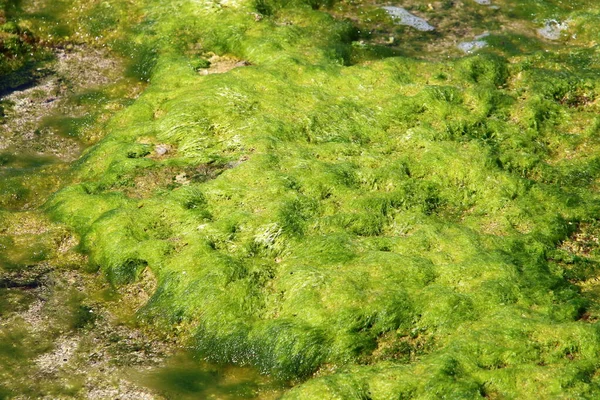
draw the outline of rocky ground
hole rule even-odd
[[[8,93],[0,99],[3,105],[5,115],[0,133],[0,150],[48,156],[53,156],[62,161],[72,161],[79,156],[84,146],[98,140],[101,136],[101,132],[93,131],[92,122],[101,122],[114,112],[120,108],[118,100],[109,98],[108,92],[117,87],[126,92],[125,98],[135,98],[141,90],[141,85],[121,78],[124,67],[122,60],[109,57],[106,51],[80,46],[69,45],[55,50],[55,59],[47,65],[38,69],[44,72],[45,76],[32,85]]]
[[[134,320],[135,311],[144,304],[152,290],[152,277],[148,275],[142,283],[115,291],[99,275],[85,270],[87,259],[76,251],[78,240],[64,229],[54,226],[36,211],[27,210],[43,202],[56,186],[35,193],[36,201],[16,205],[11,213],[4,214],[0,229],[0,245],[3,249],[0,265],[0,358],[12,358],[7,367],[0,370],[0,398],[24,398],[154,399],[162,397],[127,378],[129,369],[141,370],[159,365],[178,346],[174,341],[147,329]],[[55,59],[42,67],[43,77],[36,82],[8,93],[0,100],[5,111],[0,131],[0,153],[11,155],[0,173],[11,174],[16,170],[25,181],[40,171],[19,164],[23,157],[41,160],[41,164],[64,166],[76,159],[87,144],[99,139],[101,132],[89,126],[77,127],[62,125],[56,122],[94,117],[99,122],[120,108],[119,101],[97,95],[105,88],[118,88],[130,99],[139,94],[142,85],[121,80],[124,63],[101,50],[72,45],[55,50]],[[60,174],[65,168],[56,167],[48,173]],[[84,101],[88,98],[101,97],[101,101]]]

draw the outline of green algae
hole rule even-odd
[[[115,1],[89,6],[99,17],[85,26],[81,38],[101,36],[118,51],[131,51],[122,38],[135,34],[130,75],[150,83],[141,97],[106,123],[106,136],[75,162],[73,182],[50,199],[43,210],[81,235],[81,248],[114,285],[133,283],[149,268],[158,278],[158,288],[140,316],[186,324],[197,353],[212,361],[255,365],[262,371],[284,379],[307,380],[285,395],[289,398],[360,398],[591,397],[598,392],[598,308],[592,281],[599,273],[594,257],[574,254],[564,243],[580,234],[577,227],[596,224],[598,205],[597,51],[592,26],[599,12],[587,2],[500,2],[509,12],[503,15],[529,27],[491,36],[490,49],[466,58],[444,59],[451,51],[424,55],[434,62],[405,57],[422,51],[436,39],[403,29],[395,31],[407,39],[390,47],[364,36],[362,24],[330,16],[351,13],[362,3],[334,5],[318,2],[251,2],[247,3],[143,2],[144,15],[134,29],[105,9],[126,7]],[[536,39],[532,29],[544,18],[574,18],[578,36],[553,45]],[[210,53],[227,54],[249,62],[222,74],[199,75]],[[414,12],[428,12],[426,2],[413,2]],[[440,22],[449,11],[444,7],[432,11]],[[390,21],[373,10],[381,29]],[[489,18],[502,12],[487,9],[477,12]],[[157,145],[170,146],[165,155],[155,153]],[[477,5],[457,11],[459,18]]]

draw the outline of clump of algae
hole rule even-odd
[[[598,178],[597,50],[588,31],[567,48],[552,44],[552,52],[532,50],[516,56],[509,47],[493,46],[476,56],[435,62],[399,57],[373,59],[373,53],[353,45],[360,36],[350,22],[337,20],[326,12],[330,4],[318,2],[163,2],[146,0],[138,25],[119,38],[123,22],[107,11],[104,19],[93,19],[86,32],[115,32],[104,40],[117,50],[133,53],[131,74],[150,83],[142,96],[106,124],[106,137],[88,150],[74,166],[74,181],[47,202],[45,212],[80,234],[83,249],[114,285],[133,282],[149,267],[158,278],[159,288],[142,312],[146,317],[187,323],[197,351],[210,360],[256,365],[263,371],[285,379],[308,379],[285,395],[292,398],[518,397],[588,397],[598,393],[598,308],[591,288],[599,267],[594,257],[574,253],[564,240],[578,236],[578,227],[595,223],[599,205],[596,187]],[[198,59],[207,59],[212,52],[247,61],[225,74],[198,74]],[[577,30],[592,25],[600,13],[595,7],[566,9],[554,2],[543,2],[555,12],[575,19]],[[517,18],[529,9],[518,2],[503,2]],[[95,4],[85,12],[124,5],[114,1]],[[156,153],[157,145],[170,151]]]

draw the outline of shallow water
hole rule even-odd
[[[56,50],[55,58],[40,60],[36,68],[45,72],[27,84],[2,92],[0,123],[0,399],[22,396],[29,398],[102,398],[115,395],[143,398],[151,395],[131,383],[112,379],[120,374],[114,365],[154,365],[167,354],[168,343],[149,339],[130,321],[133,310],[122,322],[114,323],[119,317],[111,304],[121,298],[98,300],[96,293],[103,290],[103,280],[86,271],[87,259],[77,251],[78,240],[69,231],[47,219],[39,208],[69,180],[72,161],[78,158],[85,147],[97,139],[99,120],[112,114],[139,92],[140,82],[118,76],[122,61],[106,52],[82,47]],[[130,355],[144,346],[139,342],[147,344],[139,361]],[[97,352],[111,349],[98,360]]]
[[[144,372],[134,371],[132,375],[136,381],[168,399],[176,400],[209,399],[231,400],[254,399],[268,400],[279,398],[286,388],[285,384],[261,374],[254,368],[229,365],[217,365],[208,363],[193,357],[192,351],[178,354],[166,360],[165,365]]]

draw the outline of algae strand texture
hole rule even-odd
[[[105,124],[106,136],[88,150],[73,167],[74,180],[45,203],[44,211],[77,232],[90,259],[116,285],[132,284],[148,269],[158,278],[158,288],[140,314],[185,325],[198,353],[212,361],[255,365],[265,373],[301,382],[284,396],[290,398],[517,398],[592,397],[600,393],[598,311],[594,282],[599,272],[595,249],[578,252],[572,242],[592,235],[598,213],[599,144],[597,23],[600,9],[590,2],[495,2],[514,25],[516,34],[502,28],[490,36],[489,46],[473,56],[456,58],[392,56],[402,52],[401,42],[387,49],[355,26],[386,23],[384,15],[373,11],[381,20],[344,19],[357,3],[306,2],[250,1],[146,1],[136,4],[143,11],[134,25],[126,28],[110,9],[124,10],[123,2],[109,1],[96,5],[105,18],[88,29],[115,28],[104,40],[115,49],[134,55],[130,74],[149,83],[141,96]],[[534,35],[547,17],[569,21],[571,32],[558,43],[548,43]],[[434,20],[453,13],[454,2],[432,5]],[[428,13],[426,2],[414,1],[406,6],[414,13]],[[475,2],[455,12],[482,6]]]

